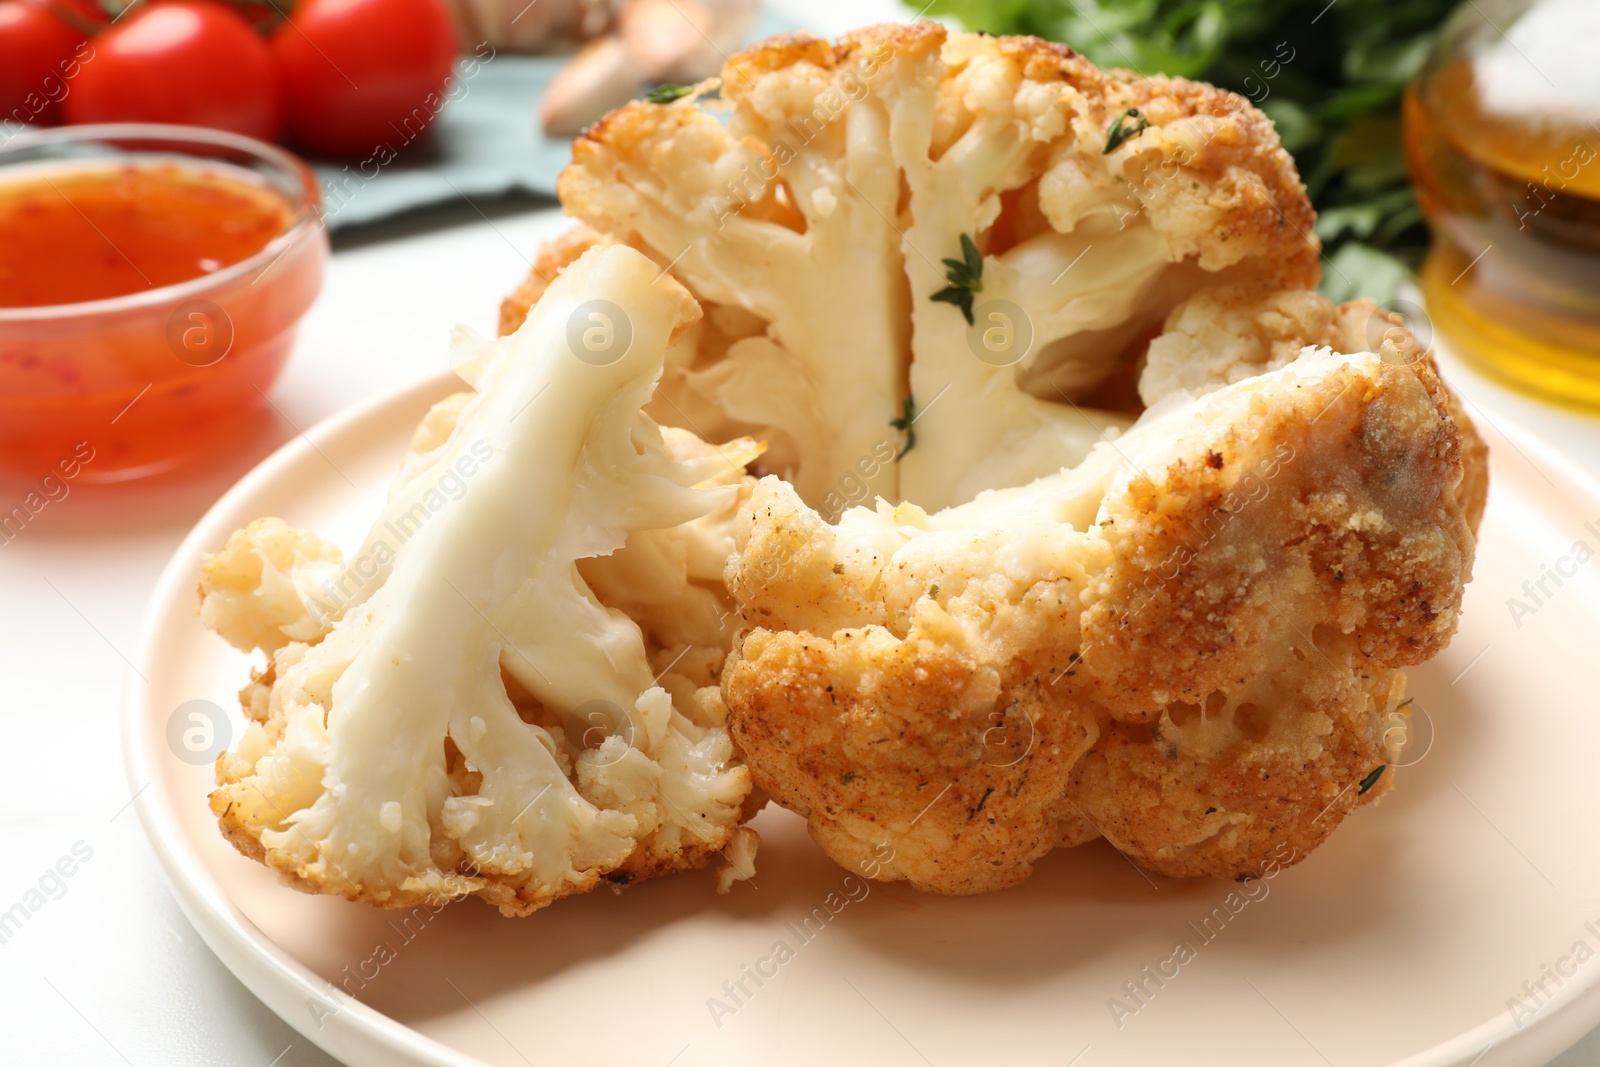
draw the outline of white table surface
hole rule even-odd
[[[75,487],[0,550],[0,737],[0,912],[17,902],[65,853],[92,850],[60,892],[0,946],[0,1063],[9,1064],[133,1065],[149,1067],[327,1067],[335,1062],[265,1009],[211,956],[171,899],[129,802],[118,723],[120,695],[148,591],[181,538],[222,490],[280,443],[343,407],[440,369],[449,331],[458,322],[492,333],[499,298],[522,278],[537,242],[565,225],[555,210],[532,203],[464,205],[343,242],[332,261],[325,290],[304,324],[301,341],[284,376],[269,395],[278,412],[263,418],[250,447],[218,457],[208,469],[147,484],[113,488]],[[1600,477],[1600,419],[1543,406],[1451,365],[1451,378],[1488,420],[1529,426]],[[830,34],[876,18],[900,17],[893,0],[793,4],[797,15]],[[1555,1062],[1555,1067],[1587,1067],[1600,1063],[1600,1030]],[[21,498],[21,487],[0,481],[0,504]]]

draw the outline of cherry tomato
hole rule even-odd
[[[70,82],[63,108],[68,123],[136,121],[186,124],[226,130],[271,141],[277,136],[281,122],[281,101],[269,47],[241,16],[211,0],[167,0],[143,7],[126,16],[93,40],[94,55]]]
[[[0,5],[0,118],[26,124],[52,125],[60,121],[61,101],[67,92],[66,79],[80,66],[78,50],[87,40],[86,35],[40,3],[29,0],[4,0]]]
[[[452,19],[442,0],[306,0],[270,40],[284,94],[286,127],[292,140],[305,150],[342,158],[362,158],[384,151],[397,153],[425,130],[440,108],[458,50]]]

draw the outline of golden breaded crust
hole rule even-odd
[[[1462,480],[1458,488],[1459,502],[1475,535],[1487,497],[1488,449],[1465,411],[1465,404],[1439,377],[1437,364],[1397,313],[1384,310],[1368,298],[1335,305],[1314,291],[1275,290],[1252,283],[1213,287],[1185,303],[1169,317],[1165,331],[1153,344],[1138,387],[1146,400],[1153,402],[1174,391],[1203,392],[1244,376],[1283,366],[1309,347],[1326,347],[1342,353],[1378,352],[1391,362],[1421,360],[1427,367],[1421,383],[1430,394],[1443,396],[1444,409],[1460,438]]]
[[[1212,201],[1225,200],[1224,223],[1214,236],[1226,243],[1238,242],[1257,250],[1250,260],[1259,279],[1270,287],[1288,289],[1313,288],[1321,281],[1321,244],[1313,230],[1316,215],[1291,156],[1282,148],[1271,120],[1238,94],[1203,83],[1159,76],[1133,79],[1127,86],[1136,107],[1158,124],[1190,116],[1215,116],[1222,120],[1215,135],[1203,141],[1197,150],[1181,158],[1182,172],[1215,184]],[[1128,177],[1136,182],[1153,170],[1136,156]]]
[[[1440,376],[1437,360],[1431,349],[1424,349],[1399,312],[1381,310],[1370,298],[1347,302],[1339,307],[1341,315],[1348,322],[1360,322],[1366,324],[1359,337],[1349,337],[1346,343],[1376,350],[1382,345],[1393,349],[1405,357],[1425,360],[1432,375],[1427,384],[1430,390],[1442,396],[1446,412],[1459,432],[1463,475],[1457,497],[1475,537],[1479,530],[1487,501],[1489,474],[1488,469],[1489,449],[1466,410],[1466,403]],[[1387,323],[1387,329],[1379,333],[1376,323]],[[1355,347],[1340,348],[1335,344],[1336,350],[1355,351]]]
[[[1071,670],[1073,688],[1110,715],[1099,742],[1077,769],[1071,798],[1110,841],[1142,865],[1168,875],[1230,877],[1305,858],[1353,808],[1381,797],[1392,786],[1394,749],[1403,735],[1401,665],[1422,662],[1443,647],[1455,630],[1463,585],[1474,554],[1472,490],[1464,491],[1463,435],[1430,360],[1381,364],[1376,377],[1338,374],[1303,390],[1294,406],[1257,412],[1200,462],[1175,464],[1162,479],[1136,482],[1106,531],[1116,562],[1085,613],[1082,661]]]
[[[844,47],[837,47],[827,40],[802,31],[778,34],[756,43],[730,57],[725,64],[721,79],[725,92],[736,91],[764,74],[804,62],[827,69],[838,65],[848,54]],[[852,37],[861,36],[858,30]]]
[[[1139,108],[1156,127],[1207,117],[1215,121],[1205,138],[1129,152],[1122,175],[1133,186],[1170,190],[1174,200],[1195,195],[1187,186],[1205,183],[1203,196],[1221,221],[1207,228],[1202,263],[1212,269],[1241,262],[1253,276],[1278,287],[1314,287],[1320,276],[1320,243],[1312,230],[1315,215],[1291,157],[1282,149],[1271,121],[1241,96],[1203,83],[1103,71],[1065,46],[1029,37],[994,38],[950,32],[934,22],[870,26],[830,42],[805,34],[785,34],[760,42],[728,59],[720,80],[721,94],[737,108],[754,106],[762,94],[762,78],[804,64],[825,72],[839,71],[864,56],[916,62],[943,53],[948,83],[971,54],[986,49],[1014,63],[1025,78],[1075,89],[1099,126],[1108,127],[1126,108]],[[635,100],[606,115],[573,141],[573,161],[558,180],[558,195],[567,209],[613,239],[636,245],[636,237],[608,219],[592,183],[614,180],[606,161],[609,151],[627,159],[651,150],[650,167],[664,167],[668,157],[657,149],[702,112],[692,96],[663,106]],[[773,147],[747,140],[758,153],[771,155]],[[725,150],[736,138],[724,133]]]
[[[558,177],[557,194],[564,207],[571,208],[570,181],[568,175],[577,163],[595,161],[595,146],[608,143],[625,144],[645,138],[647,130],[650,134],[670,131],[691,121],[698,112],[692,97],[685,97],[665,107],[640,100],[632,101],[608,113],[581,133],[572,143],[573,162]]]
[[[1314,651],[1279,656],[1273,673],[1232,696],[1219,694],[1205,706],[1173,705],[1149,723],[1109,722],[1097,744],[1076,767],[1068,803],[1122,852],[1146,868],[1171,877],[1237,877],[1258,874],[1270,861],[1285,866],[1304,859],[1357,807],[1377,800],[1392,787],[1394,748],[1404,732],[1400,709],[1405,675],[1363,656],[1352,640],[1325,636]]]
[[[1214,134],[1178,158],[1168,151],[1134,154],[1123,173],[1137,185],[1162,174],[1161,164],[1175,161],[1186,174],[1217,185],[1220,196],[1230,199],[1218,237],[1256,249],[1257,278],[1275,288],[1314,288],[1320,279],[1320,241],[1314,234],[1315,213],[1291,156],[1282,148],[1271,120],[1241,95],[1206,83],[1162,76],[1140,76],[1124,70],[1103,71],[1065,45],[1030,37],[1009,36],[992,39],[996,51],[1018,64],[1025,78],[1042,82],[1058,81],[1070,85],[1100,104],[1100,119],[1107,126],[1123,109],[1136,108],[1157,127],[1200,115],[1223,120]]]
[[[1284,628],[1324,626],[1354,635],[1364,655],[1389,666],[1421,663],[1442,649],[1457,626],[1464,576],[1470,573],[1475,541],[1457,494],[1462,480],[1461,438],[1431,364],[1383,365],[1374,379],[1346,371],[1302,390],[1293,407],[1266,406],[1235,426],[1205,461],[1181,461],[1159,478],[1136,478],[1104,529],[1115,560],[1084,614],[1082,663],[1074,682],[1084,695],[1126,721],[1148,720],[1171,702],[1202,703],[1211,694],[1255,673]],[[1264,499],[1248,502],[1247,520],[1235,521],[1246,477],[1265,487]]]
[[[758,785],[807,819],[816,840],[839,862],[876,878],[906,878],[919,888],[959,894],[1015,884],[1047,849],[1103,835],[1137,863],[1172,876],[1244,877],[1305,858],[1350,811],[1386,793],[1404,731],[1402,666],[1431,657],[1453,634],[1474,551],[1460,429],[1430,361],[1403,362],[1392,348],[1388,358],[1315,356],[1277,373],[1269,390],[1243,383],[1197,405],[1172,431],[1184,444],[1169,457],[1141,460],[1145,473],[1113,480],[1099,520],[1051,567],[1080,571],[973,602],[963,568],[917,599],[911,613],[889,610],[909,563],[875,549],[878,571],[861,571],[860,555],[841,555],[844,529],[823,525],[788,492],[758,494],[751,538],[727,575],[751,631],[735,649],[722,678],[731,729]],[[1027,730],[1040,746],[1015,763],[985,758],[986,742]],[[1006,541],[983,531],[947,547],[949,567]],[[996,712],[1011,726],[991,736],[983,728]],[[947,786],[951,797],[929,806],[926,788]],[[1137,446],[1159,448],[1158,422]]]
[[[803,632],[755,630],[747,635],[723,675],[730,729],[759,786],[784,806],[806,817],[813,837],[836,862],[878,880],[906,880],[921,890],[950,894],[973,894],[1004,888],[1028,878],[1033,862],[1057,846],[1061,834],[1051,807],[1067,787],[1073,766],[1095,738],[1095,720],[1079,714],[1048,679],[1069,661],[1075,596],[1063,584],[1010,611],[1055,611],[1056,623],[1040,632],[1067,638],[1020,650],[1007,662],[992,662],[926,638],[898,639],[882,627],[840,631],[826,638]]]
[[[1489,482],[1489,449],[1466,410],[1464,400],[1440,378],[1440,385],[1449,415],[1460,433],[1463,477],[1457,493],[1458,501],[1475,536],[1479,532],[1487,502]],[[1430,361],[1437,372],[1437,364],[1430,356]]]

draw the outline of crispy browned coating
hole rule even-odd
[[[1265,409],[1230,430],[1206,455],[1188,458],[1163,478],[1134,480],[1101,527],[1113,558],[1084,614],[1080,688],[1121,719],[1145,721],[1175,701],[1196,702],[1268,658],[1286,628],[1306,619],[1354,636],[1364,653],[1394,667],[1423,662],[1441,649],[1455,631],[1463,579],[1470,571],[1474,535],[1456,493],[1463,476],[1460,435],[1431,362],[1399,367],[1387,363],[1377,381],[1340,381],[1301,391],[1294,408]],[[1264,485],[1265,499],[1234,518],[1228,504],[1239,499],[1241,479],[1254,476]]]
[[[1312,666],[1286,664],[1233,694],[1221,689],[1208,698],[1204,717],[1200,705],[1176,704],[1163,708],[1161,717],[1145,725],[1108,719],[1098,745],[1076,766],[1062,814],[1078,816],[1141,866],[1174,877],[1210,876],[1224,878],[1258,875],[1271,859],[1296,863],[1321,844],[1349,812],[1386,794],[1395,778],[1388,765],[1403,731],[1404,674],[1361,655],[1350,640],[1320,631],[1315,650],[1309,640],[1289,645],[1293,652],[1319,660]]]
[[[1488,486],[1487,448],[1467,414],[1464,401],[1439,380],[1437,364],[1397,313],[1382,310],[1370,299],[1353,300],[1337,306],[1313,291],[1274,291],[1251,285],[1228,285],[1204,290],[1173,312],[1141,372],[1139,389],[1148,402],[1175,390],[1203,391],[1288,364],[1307,346],[1328,347],[1338,352],[1388,351],[1393,359],[1426,361],[1434,387],[1442,390],[1447,413],[1459,432],[1463,478],[1457,490],[1470,527],[1476,530],[1483,514]]]
[[[1122,70],[1102,71],[1067,46],[1030,37],[1000,37],[994,47],[1017,62],[1028,78],[1044,82],[1060,80],[1100,106],[1099,114],[1108,126],[1125,108],[1134,107],[1158,129],[1202,116],[1219,120],[1200,138],[1186,132],[1155,151],[1134,153],[1123,166],[1123,177],[1148,191],[1158,189],[1170,196],[1160,212],[1207,219],[1211,229],[1203,239],[1231,249],[1246,248],[1258,281],[1279,289],[1313,287],[1320,276],[1320,242],[1313,233],[1315,215],[1292,158],[1281,146],[1271,120],[1239,95],[1205,83],[1163,76],[1141,77]],[[1236,253],[1200,249],[1198,234],[1195,248],[1203,267]]]
[[[1083,648],[1070,676],[1073,691],[1118,723],[1078,770],[1071,797],[1113,843],[1144,865],[1167,874],[1231,876],[1256,870],[1282,841],[1303,859],[1352,807],[1383,794],[1393,777],[1385,773],[1363,792],[1358,784],[1386,764],[1404,681],[1397,668],[1430,659],[1453,635],[1475,547],[1470,517],[1460,498],[1462,437],[1430,361],[1384,365],[1373,379],[1333,378],[1233,426],[1200,456],[1167,469],[1164,478],[1134,480],[1101,527],[1113,560],[1088,597],[1082,620]]]
[[[834,529],[764,482],[752,501],[752,540],[727,577],[753,629],[735,649],[722,679],[731,728],[759,786],[808,818],[814,837],[837,861],[878,878],[902,878],[931,891],[970,893],[1014,884],[1052,844],[1076,844],[1097,832],[1143,866],[1173,876],[1258,874],[1268,859],[1304,859],[1350,811],[1386,793],[1403,728],[1401,666],[1425,661],[1453,634],[1475,544],[1463,493],[1462,432],[1429,360],[1409,362],[1389,348],[1389,361],[1364,356],[1307,379],[1294,366],[1213,394],[1199,421],[1175,427],[1177,446],[1164,444],[1161,425],[1127,434],[1120,443],[1148,473],[1111,480],[1097,519],[1085,527],[1036,530],[1016,517],[1052,508],[1050,495],[1030,486],[1028,507],[987,528],[984,499],[933,517],[887,507]],[[996,740],[1029,733],[1033,747],[1014,765],[990,752]],[[1062,501],[1089,490],[1066,474],[1055,491]],[[1033,581],[996,577],[1035,567]],[[1030,545],[1020,563],[1012,535]]]
[[[846,867],[888,880],[907,878],[922,889],[951,894],[980,893],[1025,880],[1035,860],[1055,847],[1060,839],[1053,807],[1073,766],[1096,738],[1095,720],[1077,713],[1063,690],[1048,685],[1052,667],[1066,662],[1075,644],[1070,582],[1034,589],[1025,603],[998,609],[1023,619],[1030,639],[993,650],[962,649],[931,639],[900,641],[880,628],[841,630],[827,637],[760,629],[750,632],[731,658],[723,682],[739,745],[779,804],[811,817],[811,832],[830,856]]]
[[[1203,83],[1164,77],[1139,77],[1124,71],[1102,71],[1066,46],[1030,37],[989,37],[951,32],[934,22],[869,26],[831,42],[802,33],[780,35],[758,43],[730,58],[717,85],[739,115],[758,128],[781,103],[766,77],[800,67],[828,76],[863,56],[888,57],[906,68],[944,54],[941,111],[957,109],[955,79],[970,55],[990,50],[1011,61],[1024,79],[1071,91],[1071,108],[1086,108],[1096,126],[1107,127],[1128,108],[1137,108],[1156,130],[1174,127],[1173,136],[1116,163],[1121,178],[1137,188],[1158,223],[1191,229],[1192,252],[1208,271],[1247,260],[1258,279],[1284,289],[1313,286],[1319,276],[1320,243],[1312,231],[1315,215],[1291,158],[1281,147],[1270,120],[1241,96]],[[670,169],[690,161],[677,157],[726,150],[734,138],[705,126],[699,106],[692,98],[666,108],[638,100],[611,112],[573,142],[573,163],[562,175],[557,189],[564,206],[595,229],[671,260],[675,250],[649,249],[639,234],[609,218],[600,189],[615,177],[608,161],[615,156],[648,165],[670,180]],[[742,214],[788,220],[793,212],[770,187],[765,201],[742,208]],[[773,143],[752,146],[770,154],[779,140],[795,137],[794,127],[772,122]],[[679,134],[691,138],[686,146],[671,144]]]

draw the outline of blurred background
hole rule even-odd
[[[1272,118],[1318,209],[1326,294],[1339,301],[1365,295],[1405,314],[1483,419],[1528,424],[1594,474],[1600,466],[1600,1],[1570,0],[930,0],[465,0],[0,0],[0,518],[0,590],[0,663],[9,688],[0,719],[10,742],[0,757],[0,900],[15,900],[71,845],[78,872],[29,924],[0,941],[6,1063],[332,1064],[253,999],[199,941],[170,898],[132,814],[118,746],[117,708],[150,587],[179,540],[217,497],[270,451],[336,411],[441,370],[449,330],[460,321],[492,334],[499,300],[526,275],[539,242],[565,228],[552,194],[573,134],[611,108],[646,93],[668,100],[748,41],[791,29],[837,34],[865,23],[926,17],[993,33],[1033,34],[1069,44],[1101,65],[1210,81],[1245,96]],[[149,262],[77,264],[37,174],[80,163],[71,211],[136,245],[177,241],[202,271],[151,279]],[[205,161],[213,177],[106,175],[90,166],[156,151],[164,158]],[[1557,1062],[1563,1067],[1600,1064],[1600,1039],[1593,1035]],[[115,428],[85,452],[77,444],[89,425]],[[172,291],[160,302],[135,296],[157,284]],[[147,123],[214,130],[174,134]]]

